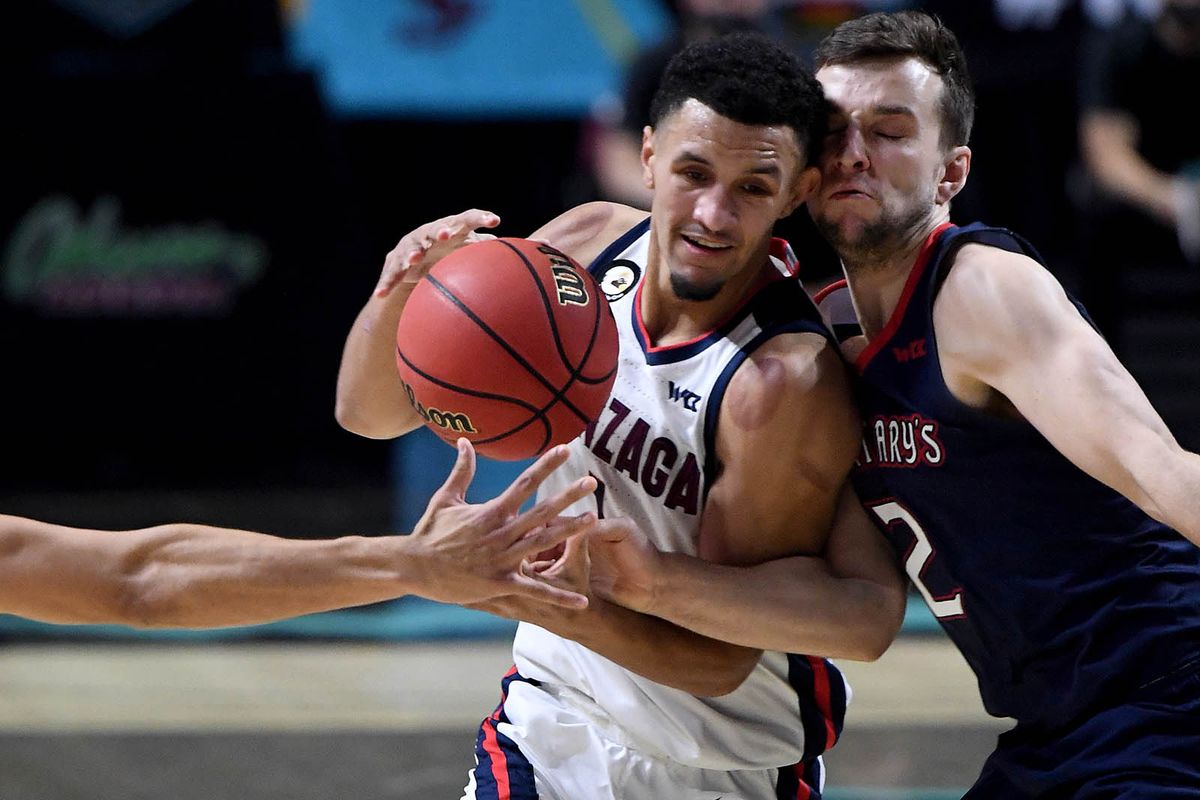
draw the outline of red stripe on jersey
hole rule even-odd
[[[787,269],[789,276],[794,277],[799,273],[799,262],[789,242],[784,239],[777,237],[772,237],[769,244],[769,254],[780,260],[784,264]]]
[[[497,734],[494,719],[490,717],[483,722],[484,734],[483,749],[489,755],[491,772],[496,784],[498,800],[510,800],[511,794],[507,771],[507,760],[497,740]]]
[[[483,749],[489,755],[492,776],[496,783],[498,800],[509,800],[511,796],[506,757],[498,742],[496,724],[502,713],[503,705],[507,697],[507,692],[503,692],[499,706],[490,717],[484,720],[483,726],[484,732]],[[516,673],[517,669],[514,664],[504,677],[508,678]]]
[[[831,706],[831,688],[828,670],[824,659],[811,656],[807,656],[813,670],[813,688],[814,698],[825,725],[826,731],[826,741],[823,750],[827,750],[836,744],[837,734],[834,724]]]
[[[949,222],[944,222],[936,227],[925,240],[906,281],[898,302],[889,319],[880,333],[871,339],[867,346],[858,357],[853,365],[859,373],[863,372],[868,364],[893,336],[899,327],[911,298],[932,253],[934,245],[942,233],[953,225]]]
[[[659,353],[686,348],[702,341],[721,329],[732,320],[743,313],[744,309],[757,297],[759,291],[769,284],[788,279],[774,270],[770,273],[764,273],[757,278],[738,305],[712,327],[686,341],[668,345],[654,345],[644,322],[641,312],[642,308],[641,298],[646,282],[645,278],[638,284],[634,299],[634,317],[638,332],[646,353]]]
[[[796,800],[809,800],[812,794],[811,789],[808,785],[805,778],[805,763],[801,761],[792,766],[797,779],[797,785]]]
[[[847,280],[843,278],[833,282],[816,292],[812,299],[814,303],[819,305],[826,297],[835,291],[848,285]]]

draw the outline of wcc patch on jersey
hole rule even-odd
[[[614,302],[624,296],[636,287],[641,275],[641,268],[636,262],[626,259],[618,259],[606,265],[596,277],[602,291],[609,302]]]

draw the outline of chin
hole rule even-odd
[[[831,243],[853,245],[860,241],[864,237],[874,224],[874,220],[865,219],[860,216],[848,215],[828,215],[821,218],[814,218],[814,223],[820,233]]]
[[[724,286],[724,282],[706,283],[691,280],[675,273],[671,273],[670,282],[673,292],[678,299],[686,301],[699,302],[710,300],[717,295]]]

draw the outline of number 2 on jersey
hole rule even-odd
[[[915,536],[915,543],[905,563],[905,570],[935,616],[940,619],[963,616],[962,591],[957,589],[946,598],[935,598],[922,579],[924,571],[933,558],[934,553],[932,545],[925,531],[909,511],[897,502],[891,501],[870,508],[887,527],[901,521]]]

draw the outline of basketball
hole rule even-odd
[[[531,458],[558,444],[572,440],[600,415],[617,374],[618,335],[609,305],[592,276],[570,257],[543,243],[517,238],[499,238],[472,243],[441,259],[417,285],[404,307],[397,331],[397,365],[407,398],[430,429],[452,445],[459,437],[469,438],[480,454],[500,461]]]

